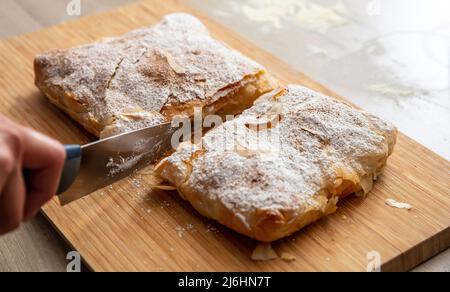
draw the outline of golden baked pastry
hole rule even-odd
[[[192,116],[194,107],[202,107],[205,114],[218,113],[232,114],[252,105],[253,101],[262,94],[273,89],[271,82],[262,66],[247,58],[212,38],[203,24],[192,16],[185,14],[173,14],[165,17],[163,21],[155,26],[134,31],[122,36],[75,48],[44,53],[35,58],[35,84],[49,97],[50,101],[66,112],[93,134],[99,137],[104,137],[148,126],[159,124],[177,115]]]
[[[284,90],[263,96],[255,102],[254,106],[232,121],[227,122],[209,132],[203,137],[201,146],[186,142],[180,145],[175,153],[162,161],[155,168],[156,174],[177,188],[180,195],[191,203],[193,207],[205,216],[212,218],[240,233],[264,242],[270,242],[289,235],[323,216],[335,211],[338,200],[352,193],[367,194],[385,165],[388,157],[392,153],[398,131],[390,124],[368,113],[353,108],[346,104],[303,87],[293,85]]]

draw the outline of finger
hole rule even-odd
[[[4,234],[18,228],[23,218],[23,213],[25,202],[25,189],[24,182],[22,176],[22,171],[20,167],[15,167],[14,171],[8,180],[5,188],[0,199],[0,234]]]
[[[60,143],[44,135],[29,129],[25,129],[23,160],[23,167],[28,170],[27,185],[27,199],[24,212],[24,219],[28,220],[38,212],[41,206],[47,202],[56,194],[60,179],[66,155],[64,148]]]
[[[20,131],[11,127],[6,128],[0,127],[0,196],[1,196],[9,178],[14,170],[17,168],[18,161],[22,154],[22,135]]]
[[[14,158],[9,147],[5,142],[5,140],[2,136],[2,134],[0,134],[0,196],[6,184],[7,180],[11,175],[11,174],[14,169]]]

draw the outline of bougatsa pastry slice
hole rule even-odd
[[[263,96],[255,102],[254,106],[233,121],[229,121],[210,131],[203,137],[201,145],[195,145],[188,142],[181,144],[175,153],[159,163],[155,170],[157,175],[176,187],[180,195],[187,200],[202,214],[259,241],[270,242],[289,235],[324,216],[335,211],[338,200],[352,193],[367,194],[383,169],[396,141],[397,130],[394,126],[368,113],[356,109],[342,102],[302,87],[293,85],[284,90]]]
[[[205,114],[233,114],[251,106],[254,100],[262,94],[273,89],[272,84],[263,67],[211,37],[207,29],[198,19],[186,14],[174,14],[166,16],[158,25],[131,32],[121,37],[113,38],[71,49],[51,51],[35,57],[35,83],[49,98],[51,102],[58,106],[96,136],[104,137],[168,121],[176,115],[192,116],[195,107],[202,107]]]

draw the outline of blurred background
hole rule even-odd
[[[233,0],[229,1],[217,0],[189,0],[194,4],[223,24],[240,33],[297,69],[363,108],[393,122],[405,133],[446,158],[450,158],[449,136],[450,116],[449,64],[450,54],[450,0],[342,0],[312,1],[290,0]]]
[[[394,123],[403,132],[448,160],[450,156],[449,134],[450,118],[450,1],[446,0],[185,0],[187,4],[192,5],[222,24],[245,37],[284,61],[357,105]],[[0,0],[0,40],[65,21],[114,8],[118,6],[131,3],[136,0],[81,0],[79,15],[70,15],[65,11],[70,0]],[[48,223],[38,218],[36,222],[24,226],[22,238],[16,234],[0,240],[0,257],[3,262],[16,260],[19,252],[33,240],[58,241],[57,236],[50,231]],[[55,258],[51,263],[27,259],[30,254],[23,254],[23,262],[42,270],[56,270],[64,268],[65,262],[57,263],[61,255],[65,255],[67,247],[63,244],[48,253],[35,247],[34,254],[44,253],[50,259]],[[449,270],[450,254],[448,250],[436,259],[422,265],[418,270]],[[18,250],[8,251],[11,246],[19,246]]]

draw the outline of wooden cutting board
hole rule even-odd
[[[174,193],[152,191],[149,185],[151,179],[145,175],[136,175],[64,208],[60,207],[55,199],[42,210],[53,225],[74,249],[78,250],[86,264],[94,271],[328,271],[365,271],[368,263],[374,261],[373,252],[379,253],[383,271],[405,271],[450,246],[450,163],[400,133],[397,147],[384,173],[367,199],[351,198],[341,204],[338,212],[308,227],[289,238],[273,243],[274,249],[280,254],[285,252],[295,256],[295,261],[274,260],[267,262],[254,262],[249,259],[256,242],[202,217]],[[298,83],[339,98],[333,93],[257,47],[178,1],[146,1],[104,14],[89,17],[4,41],[0,43],[0,112],[26,125],[33,127],[66,143],[86,143],[94,138],[49,103],[33,85],[33,58],[39,52],[87,43],[103,37],[119,35],[136,28],[153,24],[170,12],[186,11],[200,17],[216,37],[266,66],[277,78],[286,83]],[[384,203],[388,197],[413,205],[413,211],[394,209]]]

